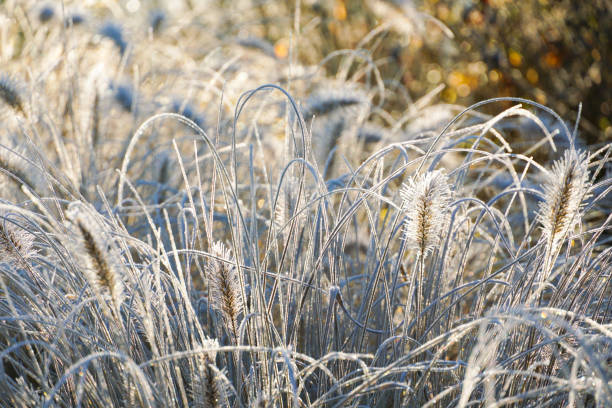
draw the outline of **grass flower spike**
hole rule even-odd
[[[35,255],[35,250],[33,249],[34,241],[34,236],[4,217],[0,218],[0,262],[6,262],[12,265],[22,266],[28,259]]]
[[[418,251],[418,256],[423,260],[440,243],[440,235],[448,221],[448,208],[451,198],[451,193],[447,178],[443,170],[435,170],[410,179],[402,187],[400,192],[406,217],[403,238],[406,242],[409,249],[414,249]]]
[[[108,38],[119,48],[121,55],[123,55],[127,49],[129,43],[125,40],[122,27],[117,23],[111,21],[107,21],[100,29],[99,32],[102,36]]]
[[[16,110],[20,112],[24,112],[23,104],[23,100],[21,91],[16,80],[5,74],[0,74],[0,99],[7,105]]]
[[[547,253],[546,260],[549,268],[567,236],[581,220],[580,209],[583,201],[586,197],[590,187],[588,169],[589,160],[585,152],[579,152],[572,149],[566,151],[563,157],[554,163],[544,185],[544,201],[540,202],[537,219],[542,227],[542,233],[545,240]]]
[[[67,214],[68,219],[75,225],[79,233],[86,267],[83,268],[84,273],[87,280],[97,295],[108,293],[112,300],[114,308],[118,311],[123,299],[123,283],[118,269],[115,265],[114,255],[111,252],[112,246],[103,239],[105,233],[100,227],[95,219],[79,204],[72,204],[69,208]]]
[[[230,250],[221,242],[217,242],[213,244],[211,251],[213,255],[224,260],[210,259],[208,266],[208,278],[210,282],[210,290],[211,302],[214,308],[220,312],[225,322],[228,331],[236,342],[238,341],[238,331],[239,323],[238,318],[243,310],[243,306],[240,287],[236,267],[228,263],[232,259]]]
[[[212,350],[200,356],[199,361],[199,374],[198,378],[193,385],[192,392],[194,395],[195,407],[200,408],[214,408],[226,406],[225,387],[213,366],[215,366],[216,354],[215,349],[219,349],[219,342],[215,339],[205,339],[201,347]]]

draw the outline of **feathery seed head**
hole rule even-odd
[[[236,267],[227,262],[232,262],[231,252],[222,242],[216,242],[212,244],[211,253],[215,256],[224,260],[210,259],[207,266],[207,274],[210,281],[210,293],[212,306],[220,312],[232,336],[237,340],[238,316],[243,312],[243,306],[239,281]]]
[[[191,103],[177,99],[174,99],[171,104],[170,108],[172,112],[180,114],[191,120],[195,123],[200,127],[204,127],[204,117],[200,114],[199,114],[195,108]]]
[[[83,272],[94,293],[101,294],[105,292],[109,293],[116,308],[118,309],[123,299],[123,284],[119,270],[115,265],[116,259],[116,255],[112,253],[114,248],[111,244],[104,239],[105,232],[89,211],[79,202],[73,202],[69,206],[65,216],[75,225],[80,237],[80,243],[82,250],[84,263]]]
[[[149,17],[149,21],[151,29],[154,33],[158,33],[164,24],[164,23],[166,19],[166,15],[163,10],[159,9],[154,9],[156,10],[151,11]]]
[[[198,408],[213,408],[226,406],[226,388],[213,367],[215,366],[216,350],[219,346],[217,339],[207,339],[202,342],[202,348],[211,350],[201,355],[199,359],[199,371],[195,380],[192,385],[191,391],[194,398],[194,406]]]
[[[104,23],[99,32],[99,34],[112,40],[119,49],[122,56],[125,52],[128,44],[126,40],[124,39],[122,27],[118,24],[111,21],[107,21],[109,22]]]
[[[7,219],[5,215],[1,215],[0,218],[0,262],[5,262],[12,265],[22,265],[23,262],[35,255],[36,252],[33,248],[34,240],[34,236]]]
[[[282,229],[292,216],[295,215],[295,204],[297,193],[299,189],[299,182],[296,176],[292,175],[286,175],[281,186],[278,187],[280,189],[274,215],[274,223],[277,229]]]
[[[8,192],[5,180],[17,184],[20,188],[23,183],[30,189],[39,193],[46,191],[46,185],[43,173],[39,167],[34,164],[31,160],[26,159],[32,155],[32,151],[26,147],[17,145],[11,148],[5,147],[0,149],[0,185],[3,188],[4,198]]]
[[[85,16],[81,14],[77,13],[73,13],[65,18],[64,24],[68,27],[68,26],[72,25],[74,26],[79,25],[85,22]]]
[[[400,192],[406,217],[403,238],[410,249],[417,249],[420,255],[424,258],[439,244],[440,236],[448,222],[449,207],[451,200],[451,192],[446,175],[443,170],[435,170],[409,179],[407,183],[403,185]]]
[[[307,99],[303,112],[303,116],[307,118],[314,115],[323,115],[328,114],[337,109],[361,105],[362,106],[367,105],[369,101],[366,95],[361,91],[345,87],[340,90],[335,89],[329,90],[330,89],[321,90],[313,94]]]
[[[553,163],[552,169],[549,173],[543,187],[544,193],[544,201],[540,202],[537,217],[537,221],[542,225],[543,235],[547,241],[550,249],[554,248],[561,244],[574,227],[580,223],[580,211],[583,201],[586,197],[590,188],[588,169],[589,158],[585,152],[580,152],[573,149],[565,150],[564,156]]]
[[[55,14],[55,10],[54,9],[50,4],[45,4],[39,11],[38,18],[41,23],[45,23],[49,21],[53,18]]]
[[[119,84],[111,83],[110,88],[113,92],[113,96],[116,102],[127,112],[132,112],[134,105],[134,99],[135,99],[133,87],[128,84]]]
[[[0,72],[0,99],[10,107],[23,113],[24,111],[23,106],[22,93],[17,81],[12,78],[8,75]]]

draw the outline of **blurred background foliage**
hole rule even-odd
[[[322,66],[330,76],[339,73],[342,58],[332,56],[338,50],[361,49],[377,66],[390,89],[384,110],[397,117],[406,107],[406,99],[416,100],[433,91],[440,91],[433,100],[465,106],[484,99],[505,96],[524,97],[551,107],[569,122],[575,121],[579,103],[584,104],[579,136],[589,145],[599,145],[612,141],[611,51],[610,36],[612,29],[612,0],[353,0],[193,0],[175,1],[153,0],[87,0],[82,2],[64,2],[67,10],[85,6],[90,12],[100,10],[100,18],[106,18],[110,9],[115,17],[130,16],[124,21],[148,20],[156,32],[176,36],[175,42],[196,60],[214,46],[207,35],[212,35],[223,43],[236,40],[243,46],[255,48],[276,59],[279,73],[293,61]],[[59,2],[24,2],[24,9],[40,12],[39,20],[44,21],[44,4],[58,8]],[[169,33],[163,31],[163,26],[172,26],[173,20],[190,21],[192,29]],[[482,108],[486,113],[499,113],[500,104]]]
[[[520,1],[498,0],[418,0],[414,1],[350,0],[312,1],[302,0],[302,30],[312,30],[320,35],[306,35],[308,46],[300,48],[300,56],[315,64],[335,50],[362,47],[369,50],[385,78],[394,78],[402,83],[413,98],[417,99],[441,84],[446,86],[439,96],[446,103],[467,105],[483,99],[504,96],[513,96],[531,99],[555,109],[563,118],[574,121],[580,103],[584,104],[579,135],[590,145],[610,142],[612,138],[612,99],[610,89],[612,2],[608,0],[577,1],[573,0],[524,0]],[[274,43],[277,56],[286,58],[291,40],[280,24],[263,24],[261,34]],[[269,23],[280,15],[277,2],[259,2],[263,22]],[[383,24],[389,31],[364,44],[362,39]],[[447,26],[454,38],[439,25]]]

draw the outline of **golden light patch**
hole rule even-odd
[[[489,72],[489,80],[494,83],[498,82],[501,78],[501,73],[497,70],[494,69]]]
[[[337,0],[333,8],[333,15],[335,19],[339,21],[343,21],[346,20],[347,16],[347,12],[346,7],[344,1],[340,0]]]
[[[432,84],[436,84],[439,83],[442,78],[441,72],[436,69],[432,69],[427,72],[426,77],[428,82]]]
[[[533,84],[535,84],[538,82],[539,78],[539,76],[536,70],[532,68],[529,68],[526,73],[526,77],[529,82]]]
[[[466,97],[470,94],[471,90],[470,86],[466,85],[468,84],[462,83],[464,84],[460,84],[457,88],[457,92],[458,96],[462,97]]]
[[[449,103],[453,103],[455,102],[457,98],[457,94],[454,88],[449,87],[445,89],[442,93],[442,97],[445,101]]]
[[[484,15],[478,10],[473,10],[469,13],[468,17],[468,21],[472,24],[475,25],[479,25],[483,23],[484,21]]]
[[[513,50],[510,50],[508,58],[509,58],[509,61],[512,66],[517,67],[521,65],[522,63],[522,55],[517,52]]]
[[[287,57],[288,55],[289,49],[286,40],[282,39],[277,41],[274,47],[274,52],[276,57],[279,58],[283,59]]]
[[[545,104],[547,103],[547,98],[545,93],[540,89],[535,88],[537,89],[534,90],[534,94],[538,103]]]
[[[448,81],[449,85],[453,87],[457,87],[462,84],[465,83],[465,78],[464,74],[458,71],[454,71],[449,74]]]
[[[551,51],[544,55],[544,63],[548,66],[553,68],[557,68],[561,65],[561,61],[559,57],[556,53]]]
[[[380,220],[382,221],[386,218],[388,210],[387,208],[382,208],[380,212]]]

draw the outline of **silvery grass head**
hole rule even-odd
[[[17,146],[15,150],[2,146],[0,148],[0,172],[3,176],[0,180],[0,185],[2,189],[2,197],[9,197],[9,190],[4,181],[10,181],[20,187],[22,184],[35,191],[42,192],[44,188],[44,179],[42,171],[28,158],[32,153],[23,147]],[[19,142],[15,142],[17,145]]]
[[[7,74],[3,73],[0,73],[0,99],[7,105],[13,109],[20,112],[24,113],[23,102],[23,93],[19,82]]]
[[[166,13],[161,9],[155,9],[149,12],[149,25],[152,33],[157,34],[161,31],[167,19]]]
[[[215,408],[228,406],[226,386],[221,379],[215,361],[219,344],[217,340],[207,338],[202,343],[202,348],[208,350],[199,355],[198,364],[198,374],[195,380],[191,386],[191,391],[193,395],[194,407],[199,408]]]
[[[14,220],[8,219],[7,215],[3,214],[0,217],[0,262],[5,262],[14,266],[25,266],[29,258],[32,258],[36,253],[34,246],[34,236],[18,225],[16,224]]]
[[[99,34],[103,36],[110,39],[116,46],[119,50],[121,55],[123,55],[127,49],[128,43],[124,36],[123,28],[120,24],[112,21],[107,21],[100,27]]]
[[[536,220],[542,227],[542,236],[546,241],[547,261],[551,262],[554,255],[560,248],[570,232],[582,221],[580,212],[583,202],[589,193],[590,187],[588,168],[589,158],[585,152],[580,152],[574,149],[565,150],[564,156],[553,163],[552,169],[547,175],[543,186],[544,194],[544,201],[540,202]]]
[[[188,101],[176,98],[171,101],[169,108],[171,112],[180,114],[193,121],[197,125],[202,128],[205,126],[205,119],[203,115],[197,111],[196,107]]]
[[[406,242],[408,249],[414,249],[418,251],[417,256],[423,261],[427,256],[440,242],[440,236],[448,224],[449,207],[452,196],[447,177],[444,170],[435,170],[409,178],[400,191],[406,218],[404,225],[403,238]]]
[[[82,269],[86,279],[96,296],[110,295],[115,311],[118,311],[124,296],[124,289],[122,273],[117,266],[117,254],[113,245],[105,236],[107,233],[95,218],[92,209],[87,208],[82,202],[72,202],[66,213],[67,219],[71,221],[79,235],[76,254],[78,252],[84,265]]]
[[[340,89],[321,89],[309,96],[305,103],[303,114],[304,118],[308,119],[314,115],[319,116],[327,115],[339,109],[344,108],[360,106],[366,106],[370,103],[367,95],[361,90],[347,86]]]
[[[227,331],[236,343],[238,342],[238,331],[239,323],[238,319],[243,310],[242,293],[236,267],[230,263],[232,259],[231,251],[221,242],[216,242],[212,244],[211,254],[220,259],[210,259],[207,266],[207,273],[210,284],[210,294],[212,307],[220,312],[225,322]]]
[[[55,10],[51,4],[44,4],[40,9],[38,13],[38,18],[41,23],[46,23],[50,21],[55,15]]]
[[[118,84],[113,82],[112,81],[109,87],[112,92],[114,100],[121,106],[124,111],[129,112],[133,111],[135,107],[135,102],[137,99],[134,89],[132,85],[128,83],[122,83]]]

